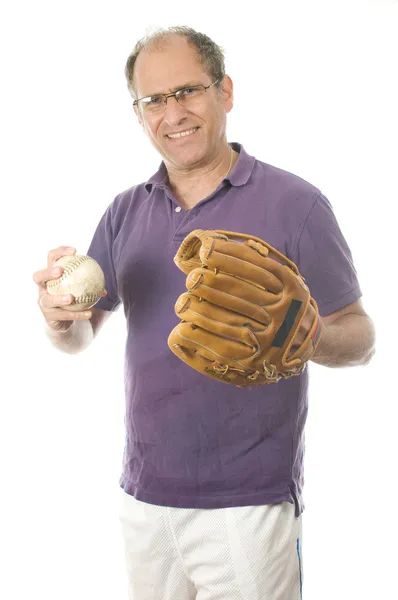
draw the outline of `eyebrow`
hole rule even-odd
[[[173,93],[179,90],[187,88],[198,85],[204,85],[197,82],[190,81],[182,85],[177,86],[173,88],[169,88],[169,92]],[[148,94],[143,97],[151,97],[160,95],[166,93],[164,92],[158,92],[156,93]]]
[[[168,88],[170,89],[170,92],[174,92],[180,90],[178,89],[182,89],[190,87],[197,85],[202,85],[195,82],[193,82],[192,80],[188,82],[181,86],[176,87],[172,88]]]

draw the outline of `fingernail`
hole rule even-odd
[[[70,302],[70,296],[66,296],[68,295],[64,296],[63,296],[61,300],[63,303],[67,303]]]

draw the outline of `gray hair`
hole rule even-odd
[[[135,100],[137,95],[133,82],[133,73],[136,60],[139,54],[142,50],[155,47],[156,49],[163,47],[168,38],[175,35],[185,37],[190,45],[196,49],[199,60],[204,67],[206,72],[214,81],[220,80],[216,86],[220,90],[221,79],[225,76],[225,66],[223,49],[210,39],[207,35],[198,32],[187,26],[176,26],[163,29],[159,29],[138,41],[128,58],[125,67],[125,74],[129,91]]]

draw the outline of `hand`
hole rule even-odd
[[[53,267],[54,263],[63,256],[68,255],[72,255],[76,253],[76,249],[62,246],[49,252],[47,258],[47,268],[38,271],[33,274],[33,281],[37,284],[39,293],[38,302],[39,307],[49,327],[57,331],[67,331],[75,320],[86,320],[90,319],[92,315],[92,311],[82,311],[78,312],[65,310],[59,307],[73,303],[73,296],[69,293],[64,300],[63,295],[50,295],[47,291],[46,282],[58,278],[62,275],[63,268],[58,266]],[[107,294],[105,289],[103,296]]]

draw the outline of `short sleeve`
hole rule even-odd
[[[113,204],[111,204],[104,213],[96,229],[93,237],[86,254],[95,259],[101,267],[105,276],[105,287],[107,295],[99,300],[95,307],[102,310],[113,311],[117,309],[121,302],[117,290],[117,282],[113,256],[114,229],[112,219],[112,214]]]
[[[318,304],[319,311],[321,316],[326,316],[358,300],[362,295],[351,251],[345,239],[337,221],[329,200],[324,195],[318,194],[301,229],[298,233],[295,261],[309,288],[312,296]]]

